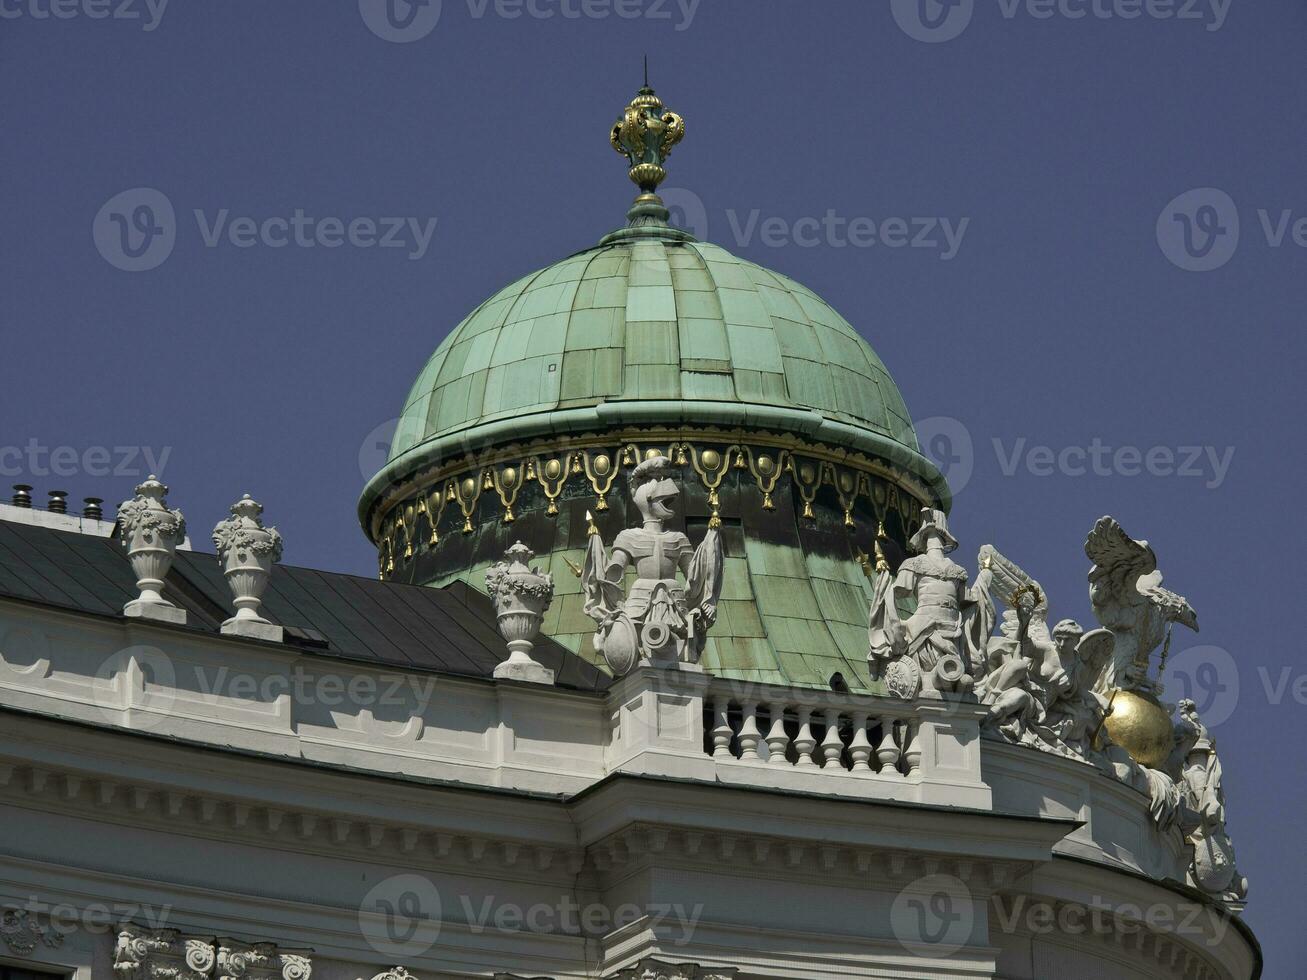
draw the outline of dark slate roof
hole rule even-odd
[[[315,654],[472,677],[490,677],[495,666],[508,657],[489,598],[464,584],[438,589],[384,582],[356,576],[280,564],[275,566],[262,602],[268,619],[289,628],[288,643]],[[122,607],[137,594],[131,568],[115,540],[0,520],[0,595],[97,615],[121,617]],[[178,550],[164,589],[165,598],[188,611],[191,629],[216,633],[221,622],[232,615],[231,595],[214,554]],[[561,645],[542,636],[532,656],[555,672],[558,685],[583,690],[603,690],[612,679]]]

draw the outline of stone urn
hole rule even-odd
[[[120,545],[124,551],[135,575],[138,596],[124,607],[124,615],[184,622],[186,613],[166,600],[161,594],[167,574],[173,562],[177,547],[185,541],[186,523],[180,510],[168,508],[166,502],[168,487],[152,475],[135,489],[135,496],[119,505],[116,521]]]
[[[543,573],[529,565],[535,554],[519,541],[505,553],[505,559],[487,570],[486,581],[488,590],[495,607],[499,631],[506,641],[510,654],[509,659],[497,666],[494,672],[494,677],[553,684],[554,673],[534,661],[530,655],[543,620],[543,615],[552,602],[554,591],[552,575]]]
[[[260,516],[264,507],[247,494],[230,508],[232,516],[218,523],[213,530],[213,539],[224,574],[233,594],[234,616],[222,624],[221,631],[277,640],[281,639],[281,627],[275,627],[259,614],[262,594],[266,588],[273,566],[282,556],[283,540],[275,528],[265,527]]]

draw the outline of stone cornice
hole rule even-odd
[[[615,778],[580,802],[517,799],[511,803],[451,789],[394,785],[394,794],[370,814],[357,811],[358,785],[346,774],[322,773],[286,762],[230,760],[239,777],[208,766],[196,776],[192,749],[165,744],[125,747],[111,734],[72,739],[62,753],[50,739],[59,723],[40,722],[26,727],[28,758],[0,757],[0,798],[15,794],[24,806],[54,813],[77,813],[94,820],[232,842],[243,842],[322,855],[389,861],[398,855],[406,865],[508,878],[525,875],[569,884],[584,868],[611,876],[646,861],[762,868],[787,877],[823,880],[835,873],[855,879],[873,872],[897,880],[944,869],[966,879],[983,873],[987,887],[998,887],[1041,859],[1075,823],[892,805],[876,807],[830,799],[818,814],[810,796],[768,797],[771,816],[740,822],[736,788],[675,783],[630,776]],[[959,819],[967,821],[972,856],[949,854],[947,838],[956,837]],[[118,762],[112,768],[97,757],[100,751],[113,751]],[[148,780],[135,765],[136,758],[153,769]],[[813,827],[820,827],[823,843],[812,842]],[[394,814],[407,810],[413,819],[396,820]],[[903,813],[913,813],[909,829]]]

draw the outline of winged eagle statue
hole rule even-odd
[[[1198,632],[1196,611],[1185,598],[1162,587],[1163,577],[1157,566],[1157,557],[1147,541],[1132,539],[1114,518],[1106,516],[1098,520],[1086,539],[1085,550],[1093,565],[1088,575],[1092,608],[1100,623],[1113,632],[1115,643],[1111,659],[1094,688],[1102,694],[1120,688],[1153,692],[1157,685],[1149,676],[1150,655],[1167,639],[1172,624],[1178,623]]]

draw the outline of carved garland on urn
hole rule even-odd
[[[707,493],[713,520],[719,519],[719,490],[728,471],[746,472],[762,496],[763,510],[775,510],[774,495],[783,476],[790,476],[801,506],[800,517],[815,521],[814,505],[822,488],[833,488],[847,528],[855,528],[855,509],[861,502],[870,507],[879,523],[884,523],[890,513],[896,513],[908,535],[916,529],[921,500],[893,484],[903,474],[892,472],[868,457],[851,456],[848,463],[822,457],[819,451],[729,443],[678,442],[622,442],[616,450],[609,446],[519,456],[491,465],[436,478],[422,491],[392,506],[380,522],[377,539],[380,576],[385,578],[394,572],[397,563],[411,559],[419,550],[436,545],[442,533],[473,533],[480,501],[489,497],[498,507],[502,524],[514,523],[520,494],[527,483],[537,483],[546,499],[546,515],[558,516],[558,501],[569,484],[582,483],[595,498],[594,510],[605,511],[618,478],[652,455],[664,455],[696,476]]]

